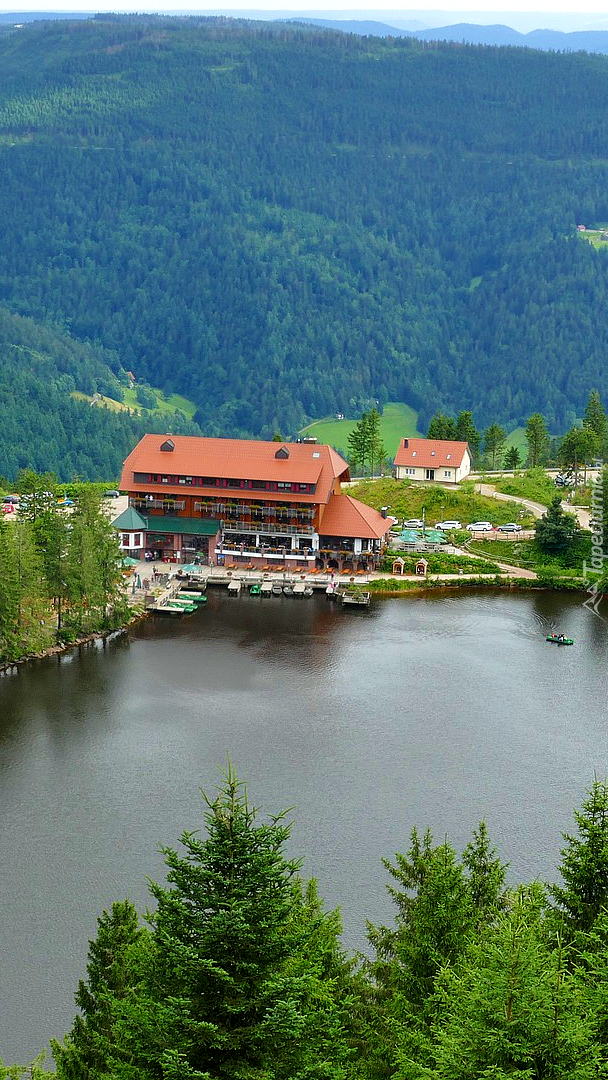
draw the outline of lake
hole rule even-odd
[[[411,827],[432,828],[438,841],[447,836],[461,850],[482,817],[513,881],[554,878],[562,838],[595,775],[607,775],[608,623],[582,608],[582,597],[547,593],[454,592],[374,601],[370,610],[344,610],[324,599],[230,597],[212,590],[206,608],[183,620],[146,620],[128,634],[23,667],[0,679],[0,1055],[5,1062],[29,1060],[53,1036],[63,1036],[75,1014],[73,996],[101,910],[127,894],[143,910],[147,902],[146,878],[164,879],[160,845],[175,845],[182,830],[202,828],[201,788],[213,793],[228,758],[248,785],[251,802],[272,812],[294,807],[290,853],[304,856],[304,875],[317,877],[328,906],[342,907],[345,943],[352,949],[365,948],[365,918],[381,923],[392,916],[381,859],[408,848]],[[562,631],[577,641],[570,649],[545,643],[549,630]]]

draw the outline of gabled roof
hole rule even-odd
[[[405,438],[400,441],[399,448],[394,459],[395,466],[416,466],[424,468],[435,468],[439,467],[452,468],[461,466],[466,452],[469,450],[467,442],[459,441],[435,440],[416,438]]]
[[[385,535],[391,527],[393,519],[384,518],[380,512],[360,502],[347,494],[332,495],[324,512],[319,529],[319,533],[324,536],[367,539],[378,539]]]
[[[119,531],[127,532],[134,531],[145,531],[146,527],[146,519],[141,515],[133,507],[129,506],[112,522],[112,526]]]
[[[146,434],[124,461],[120,489],[129,491],[142,486],[134,482],[134,473],[279,482],[316,485],[315,502],[327,502],[335,479],[348,477],[348,463],[330,447],[322,444],[296,443],[281,444],[251,440],[223,439],[187,436],[171,436],[175,448],[170,454],[160,449],[166,438],[157,434]],[[163,493],[184,493],[185,485],[163,484]],[[203,493],[200,487],[187,490]]]

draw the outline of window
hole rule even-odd
[[[133,541],[133,545],[136,549],[137,548],[141,547],[141,534],[134,534]]]
[[[123,533],[121,539],[121,545],[128,548],[130,545],[130,534],[126,533]]]
[[[411,476],[415,476],[416,472],[416,469],[412,467],[405,467],[403,470],[406,475]]]
[[[444,478],[451,478],[451,470],[444,470]]]

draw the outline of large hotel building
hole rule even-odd
[[[115,522],[125,554],[185,563],[198,562],[288,569],[298,567],[367,571],[376,567],[393,519],[363,504],[341,490],[341,483],[350,479],[348,465],[331,447],[310,441],[286,443],[147,434],[140,441],[124,462],[120,488],[129,495],[129,507]]]

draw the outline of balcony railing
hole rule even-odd
[[[242,533],[248,535],[264,534],[292,536],[312,536],[315,532],[314,527],[309,525],[287,525],[267,521],[256,525],[248,522],[234,522],[225,520],[224,529],[226,535],[232,532]]]
[[[146,511],[159,509],[168,514],[174,513],[175,511],[184,510],[186,505],[185,500],[157,499],[145,499],[143,500],[132,500],[132,506],[139,511]]]

